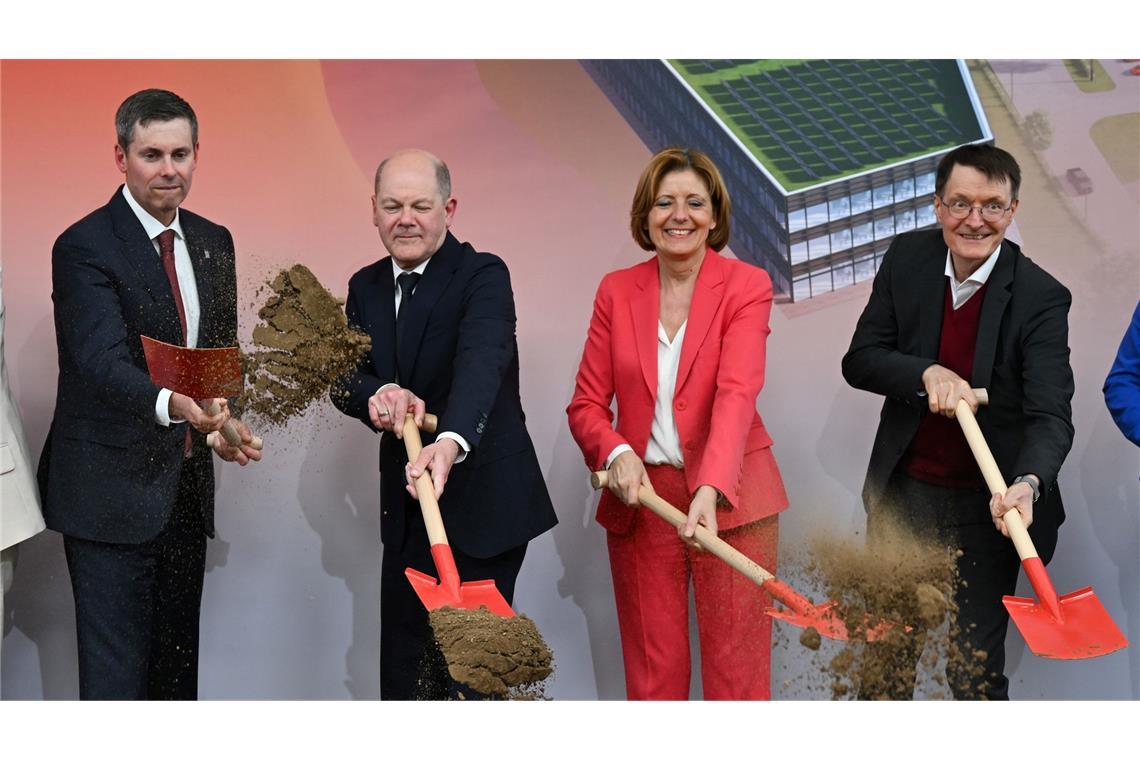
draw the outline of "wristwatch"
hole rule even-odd
[[[1030,485],[1033,494],[1032,503],[1036,503],[1040,496],[1040,490],[1038,485],[1036,476],[1022,475],[1014,479],[1012,484],[1023,483]]]

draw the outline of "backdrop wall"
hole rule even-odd
[[[564,419],[596,286],[603,274],[647,257],[629,238],[626,222],[633,186],[650,153],[579,65],[572,61],[105,61],[3,62],[0,67],[0,241],[7,312],[6,359],[30,445],[38,456],[51,419],[56,373],[50,279],[50,245],[64,228],[106,201],[122,180],[113,163],[113,114],[124,96],[148,86],[171,88],[195,106],[201,124],[199,165],[186,207],[229,226],[236,240],[243,340],[255,324],[254,292],[268,274],[298,261],[307,264],[335,294],[344,295],[350,273],[385,254],[370,219],[371,179],[378,161],[400,147],[423,146],[449,162],[459,205],[453,232],[509,263],[516,296],[524,407],[561,523],[530,546],[514,606],[534,618],[556,655],[555,699],[616,699],[625,691],[603,530],[592,521],[596,499]],[[1140,694],[1140,502],[1137,452],[1112,425],[1099,390],[1138,295],[1137,184],[1113,176],[1081,122],[1089,108],[1059,62],[994,63],[996,91],[982,97],[999,145],[1015,153],[1027,171],[1015,234],[1028,254],[1071,288],[1076,441],[1060,477],[1068,514],[1051,574],[1061,591],[1091,584],[1134,646],[1095,661],[1063,662],[1034,658],[1012,626],[1007,646],[1014,698],[1137,698]],[[377,438],[326,404],[269,439],[264,462],[247,468],[218,467],[217,539],[210,543],[202,615],[201,694],[204,699],[369,699],[378,697],[379,562]],[[793,505],[781,520],[781,553],[791,557],[821,527],[862,530],[861,485],[881,399],[846,387],[838,365],[870,288],[864,285],[772,311],[767,385],[759,401]],[[69,699],[77,697],[74,611],[60,536],[49,530],[23,544],[13,589],[5,604],[1,692],[5,699]],[[829,649],[813,654],[784,642],[774,654],[773,691],[777,698],[825,698],[818,675]],[[1056,131],[1052,148],[1036,155],[1025,145],[1010,109],[1047,109]],[[1085,208],[1055,180],[1078,154],[1098,187]],[[1116,90],[1098,102],[1114,113],[1136,112],[1140,77],[1116,77]],[[1004,93],[1016,75],[1016,105]]]

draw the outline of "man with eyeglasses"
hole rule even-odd
[[[1004,646],[1008,617],[1001,596],[1014,593],[1020,564],[1001,517],[1009,508],[1020,511],[1043,562],[1051,559],[1064,513],[1056,477],[1073,441],[1070,400],[1075,389],[1067,344],[1070,292],[1004,237],[1018,207],[1020,168],[1010,153],[990,145],[963,145],[944,156],[937,167],[933,204],[940,229],[909,232],[895,238],[884,257],[841,367],[850,386],[886,396],[862,494],[868,514],[868,543],[883,542],[892,525],[961,550],[957,565],[961,581],[955,599],[959,609],[955,642],[969,658],[983,651],[981,674],[950,666],[947,676],[955,698],[1008,699]],[[1013,483],[1003,496],[991,495],[954,416],[960,398],[974,410],[1006,483]],[[990,402],[980,410],[972,388],[987,388]]]

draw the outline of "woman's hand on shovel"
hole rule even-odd
[[[638,491],[640,486],[646,486],[650,491],[654,490],[650,482],[643,461],[631,450],[622,453],[616,457],[609,467],[609,478],[607,487],[615,496],[625,504],[632,507],[637,507],[639,503]]]
[[[1033,491],[1031,486],[1023,481],[1009,487],[1004,494],[995,493],[991,499],[990,508],[994,523],[997,528],[1005,537],[1009,537],[1008,529],[1003,518],[1004,514],[1011,509],[1016,508],[1021,515],[1026,530],[1033,522]]]
[[[707,485],[702,485],[697,490],[690,505],[686,522],[678,531],[680,537],[688,544],[698,550],[704,550],[695,539],[695,530],[699,523],[715,535],[718,530],[717,525],[716,506],[718,498],[718,492],[714,487]]]

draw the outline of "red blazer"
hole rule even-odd
[[[724,258],[709,248],[698,274],[680,357],[673,409],[684,458],[687,483],[691,494],[702,484],[712,485],[724,494],[729,504],[718,512],[718,528],[734,528],[775,514],[786,508],[789,502],[771,449],[772,442],[755,408],[764,381],[765,349],[773,293],[770,278],[762,268]],[[608,274],[599,285],[573,397],[567,409],[570,429],[592,471],[604,468],[606,458],[618,444],[628,443],[639,457],[644,457],[653,418],[657,385],[657,355],[660,287],[657,257],[635,266]],[[621,534],[628,531],[634,512],[606,490],[599,505],[597,519],[607,529]],[[610,404],[616,393],[618,420],[615,431]]]

